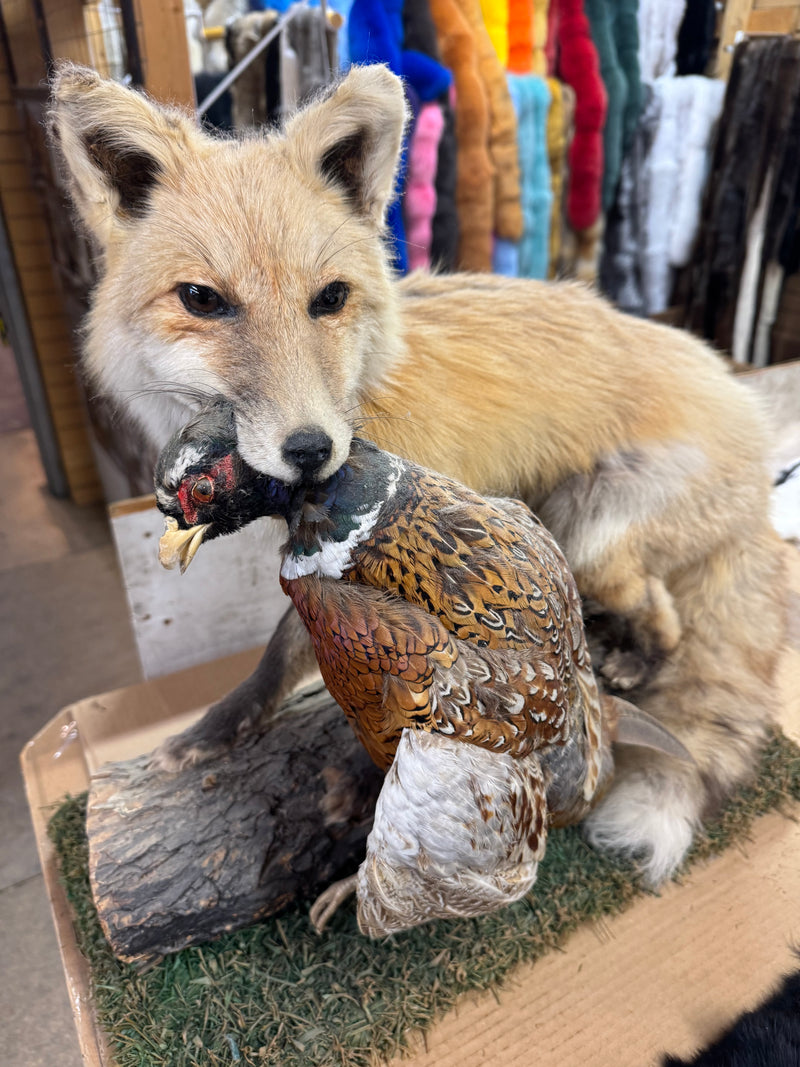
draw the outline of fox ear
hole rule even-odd
[[[107,248],[117,227],[146,215],[150,197],[156,185],[180,168],[180,157],[190,141],[203,140],[204,136],[191,120],[181,112],[156,105],[142,94],[102,78],[92,69],[63,64],[52,79],[48,129],[51,141],[61,157],[69,190],[78,213],[103,250]]]
[[[289,121],[286,128],[287,140],[301,167],[326,182],[339,188],[356,209],[381,226],[392,197],[407,113],[405,97],[401,81],[385,65],[354,67],[325,97],[313,102]]]

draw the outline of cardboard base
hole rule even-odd
[[[776,813],[758,820],[757,835],[743,852],[732,849],[692,874],[685,886],[670,885],[659,897],[641,899],[620,916],[582,928],[573,935],[563,953],[552,953],[525,969],[497,996],[471,998],[427,1035],[427,1049],[402,1062],[405,1067],[472,1067],[501,1064],[505,1067],[560,1067],[577,1064],[587,1067],[641,1067],[658,1062],[665,1051],[684,1056],[709,1043],[739,1012],[755,1007],[787,972],[800,966],[789,946],[800,943],[800,825]]]
[[[410,1067],[552,1066],[579,1063],[586,1067],[638,1067],[657,1063],[662,1052],[685,1054],[707,1043],[739,1013],[755,1006],[797,962],[790,947],[800,943],[800,810],[759,819],[751,842],[693,870],[685,885],[670,885],[657,897],[641,898],[622,915],[584,927],[571,938],[565,950],[521,968],[499,993],[465,998],[458,1010],[442,1021],[412,1057],[398,1062]],[[68,905],[62,890],[46,828],[52,809],[64,796],[85,790],[90,776],[102,763],[144,753],[197,717],[202,708],[230,689],[253,668],[259,653],[254,651],[80,702],[61,711],[25,748],[20,759],[84,1060],[90,1067],[110,1067],[114,1063],[92,1013],[88,971],[76,944]],[[786,546],[793,600],[790,630],[795,644],[783,657],[780,681],[784,698],[780,726],[800,745],[800,553]]]

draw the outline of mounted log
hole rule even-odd
[[[277,912],[295,900],[313,899],[334,880],[354,871],[361,862],[383,778],[354,735],[342,711],[318,681],[287,699],[268,733],[243,738],[225,755],[171,774],[150,765],[149,755],[103,765],[91,778],[87,812],[90,879],[100,921],[114,953],[122,960],[143,967],[174,951],[242,927]],[[610,649],[626,649],[626,631],[619,621],[600,613],[591,617],[592,661],[600,665]]]
[[[172,774],[151,767],[147,756],[105,765],[93,777],[89,793],[87,823],[90,879],[101,924],[115,954],[122,960],[143,967],[165,955],[278,912],[295,899],[312,898],[337,878],[354,870],[363,856],[382,777],[354,736],[341,710],[319,683],[291,697],[267,734],[244,739],[225,756]]]

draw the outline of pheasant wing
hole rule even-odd
[[[381,767],[389,764],[404,726],[436,731],[493,751],[524,755],[543,744],[566,740],[569,732],[570,694],[552,650],[529,650],[528,654],[473,645],[452,636],[437,617],[412,604],[368,586],[309,577],[286,583],[312,633],[323,677],[330,691],[348,715],[364,745]]]
[[[435,616],[372,587],[309,576],[283,583],[310,631],[326,686],[348,716],[362,743],[379,766],[386,767],[391,761],[402,729],[407,726],[428,730],[437,728],[432,683],[437,672],[447,673],[459,657],[454,640]]]
[[[604,747],[608,743],[603,734],[601,699],[591,662],[584,629],[581,598],[574,578],[566,560],[552,535],[524,504],[517,500],[505,498],[492,498],[491,503],[508,517],[510,524],[526,531],[528,540],[541,566],[550,578],[548,599],[554,619],[562,614],[565,639],[561,655],[571,682],[570,704],[572,714],[585,739],[586,774],[583,787],[584,798],[587,802],[592,799],[600,782]]]

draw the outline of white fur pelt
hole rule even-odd
[[[710,146],[721,109],[725,90],[724,82],[699,76],[659,78],[652,86],[661,103],[658,125],[646,167],[646,220],[643,232],[642,267],[645,310],[647,314],[659,313],[667,309],[672,285],[672,268],[685,265],[688,260],[698,229],[703,191],[708,171]]]
[[[638,12],[639,40],[639,57],[642,81],[652,81],[663,76],[674,75],[676,67],[677,39],[687,0],[640,0]]]
[[[683,267],[688,263],[699,226],[702,198],[709,170],[711,152],[716,128],[723,106],[726,84],[723,80],[696,76],[675,78],[674,83],[689,95],[688,126],[680,130],[678,146],[682,152],[669,249],[669,261],[673,267]]]

